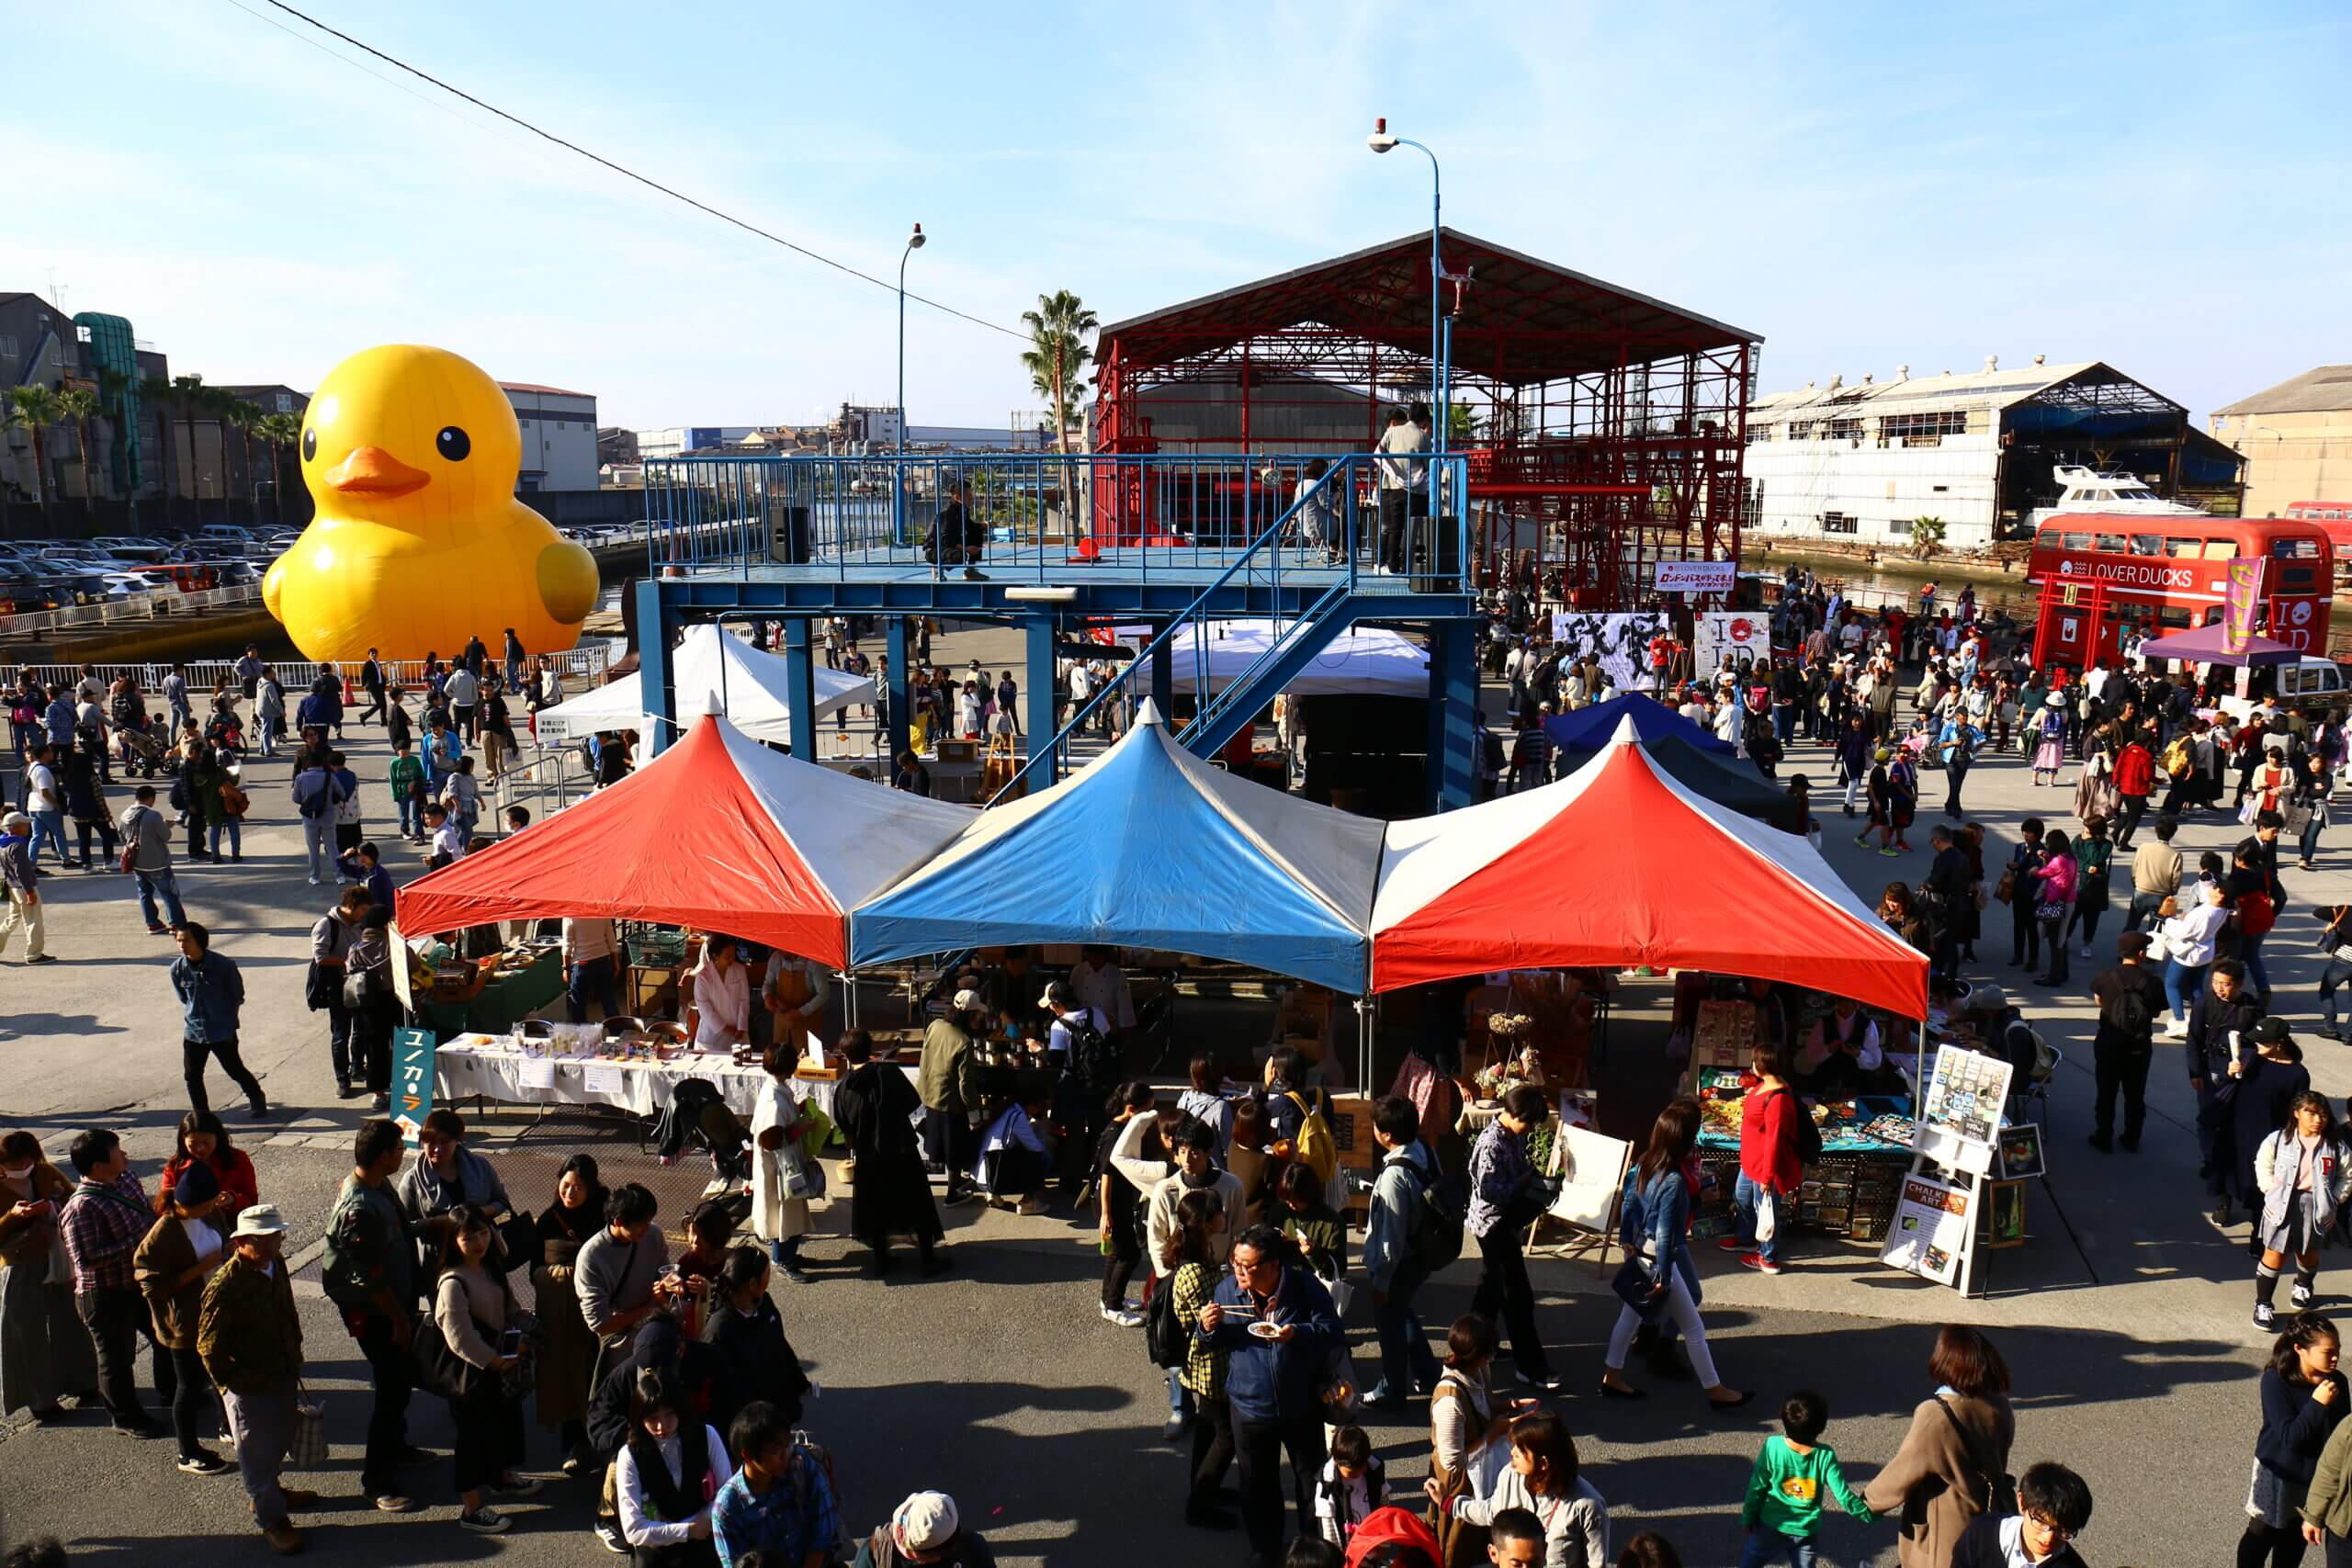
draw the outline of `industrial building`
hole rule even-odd
[[[2270,389],[2216,410],[2211,417],[2209,433],[2247,459],[2245,516],[2279,516],[2297,502],[2352,502],[2352,365],[2322,366]]]
[[[595,396],[549,386],[502,381],[520,425],[522,451],[519,490],[525,493],[542,491],[594,491],[600,488]]]
[[[1979,372],[1914,377],[1901,365],[1891,380],[1830,381],[1758,398],[1747,410],[1747,527],[1763,536],[1813,538],[1909,548],[1918,518],[1940,519],[1946,549],[1978,550],[2025,530],[2033,509],[2057,502],[2061,464],[2136,475],[2161,496],[2201,504],[2220,514],[2236,514],[2241,501],[2243,459],[2191,426],[2186,408],[2100,361],[2049,365],[2038,355],[2030,365],[2005,370],[1989,355]]]

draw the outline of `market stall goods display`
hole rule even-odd
[[[468,964],[435,966],[431,991],[416,998],[417,1024],[447,1039],[465,1033],[503,1034],[563,994],[565,976],[560,945],[524,944]]]

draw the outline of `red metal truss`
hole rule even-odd
[[[1539,578],[1542,598],[1589,609],[1630,608],[1647,603],[1657,559],[1736,558],[1743,500],[1744,412],[1751,395],[1758,335],[1451,229],[1442,235],[1447,273],[1471,276],[1452,321],[1451,396],[1479,422],[1470,442],[1471,499],[1482,582]],[[1429,240],[1423,232],[1112,324],[1099,334],[1095,448],[1105,453],[1322,453],[1374,443],[1387,406],[1430,388]]]

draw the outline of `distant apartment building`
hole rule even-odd
[[[2208,422],[2211,435],[2245,456],[2247,462],[2245,515],[2256,517],[2279,516],[2297,502],[2352,502],[2352,365],[2322,366],[2283,383],[2216,410]]]
[[[2038,355],[2032,364],[2006,371],[1990,356],[1980,371],[1914,378],[1901,366],[1891,381],[1841,379],[1760,397],[1747,409],[1745,530],[1756,534],[1908,547],[1920,517],[1939,519],[1947,549],[1981,549],[2024,528],[2033,508],[2054,503],[2064,487],[2054,472],[2062,464],[2136,475],[2158,493],[2234,513],[2240,497],[2241,459],[2189,425],[2187,409],[2099,361],[2047,366]]]

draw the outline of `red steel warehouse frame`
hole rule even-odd
[[[1653,563],[1661,558],[1736,558],[1744,494],[1745,416],[1761,339],[1756,334],[1450,229],[1444,231],[1456,450],[1467,447],[1479,581],[1541,574],[1543,598],[1588,609],[1628,609],[1648,604]],[[1172,452],[1320,453],[1365,448],[1378,439],[1388,406],[1430,395],[1430,254],[1425,231],[1103,327],[1099,337],[1095,449],[1108,455]],[[1099,497],[1108,513],[1135,516],[1133,498]],[[1466,442],[1458,433],[1464,410],[1476,423]],[[1117,483],[1108,464],[1097,483]]]

